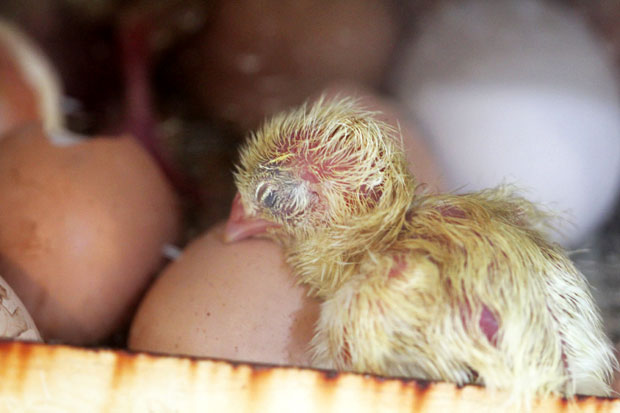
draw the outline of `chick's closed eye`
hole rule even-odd
[[[311,189],[307,183],[301,181],[277,182],[261,181],[256,187],[254,201],[263,215],[267,215],[278,221],[293,224],[303,216],[305,212],[316,208],[319,200],[318,194]]]
[[[278,195],[276,193],[276,188],[265,182],[260,182],[257,187],[255,198],[257,202],[261,205],[266,208],[272,208],[275,206],[278,199]]]

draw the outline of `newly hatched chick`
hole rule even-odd
[[[614,362],[612,348],[603,331],[601,319],[586,282],[559,246],[549,243],[537,228],[544,224],[544,215],[534,206],[505,187],[466,195],[415,195],[416,183],[409,173],[401,146],[392,130],[349,100],[323,101],[274,117],[251,137],[241,152],[236,178],[238,190],[226,229],[229,242],[256,235],[267,236],[281,243],[294,272],[323,303],[312,347],[317,365],[344,370],[465,383],[481,383],[490,388],[507,390],[518,400],[528,402],[537,396],[587,394],[608,395]]]

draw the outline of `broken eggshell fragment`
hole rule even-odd
[[[63,123],[63,119],[61,107],[61,83],[57,74],[45,55],[16,25],[0,18],[0,135],[9,130],[24,123],[41,120],[46,130],[59,129]]]
[[[4,279],[0,276],[0,338],[17,339],[22,340],[41,341],[41,337],[37,328],[32,318],[19,298]]]

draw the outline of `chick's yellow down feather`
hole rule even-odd
[[[317,365],[351,371],[451,381],[459,384],[476,383],[503,390],[524,401],[551,394],[571,396],[576,393],[607,395],[615,363],[610,342],[604,334],[600,316],[585,280],[559,246],[549,242],[541,231],[546,217],[533,204],[518,196],[508,186],[465,195],[433,195],[416,193],[415,179],[410,176],[397,134],[349,99],[320,101],[274,117],[248,139],[241,151],[236,180],[238,190],[226,231],[230,241],[257,235],[270,237],[282,244],[293,271],[323,303],[311,350]]]

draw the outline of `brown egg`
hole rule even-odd
[[[443,175],[436,156],[424,137],[414,123],[411,116],[406,109],[390,98],[379,94],[360,84],[348,82],[336,82],[329,85],[320,93],[315,95],[315,99],[323,95],[328,98],[349,96],[357,99],[362,106],[369,110],[378,112],[377,117],[397,130],[402,137],[410,171],[416,178],[418,183],[424,184],[424,189],[433,192],[440,192],[445,190]]]
[[[5,338],[36,341],[41,341],[41,337],[30,315],[19,298],[2,277],[0,277],[0,338]]]
[[[162,261],[161,251],[164,244],[174,241],[178,230],[177,204],[174,194],[156,165],[143,149],[129,137],[112,138],[100,137],[80,141],[74,136],[57,132],[51,135],[56,143],[52,143],[39,124],[33,124],[15,129],[0,142],[0,272],[26,305],[45,339],[78,344],[88,344],[104,338],[115,330],[129,315],[129,311]]]
[[[172,263],[150,289],[140,306],[130,331],[129,349],[280,364],[309,365],[307,350],[319,309],[318,302],[307,297],[305,287],[297,285],[284,261],[280,247],[267,240],[252,239],[226,245],[222,240],[222,225],[218,225],[191,243],[176,262]]]
[[[62,125],[60,81],[47,59],[37,47],[15,26],[5,21],[0,18],[0,135],[14,127],[30,121],[42,120],[46,128],[51,129],[58,128]]]
[[[375,86],[382,78],[395,45],[397,34],[397,23],[389,3],[370,0],[341,0],[337,1],[303,0],[288,2],[277,0],[218,1],[212,17],[212,22],[198,39],[182,54],[180,63],[175,64],[175,73],[182,69],[185,86],[208,114],[229,121],[242,128],[253,128],[267,116],[302,102],[329,82],[338,79],[349,79]]]

